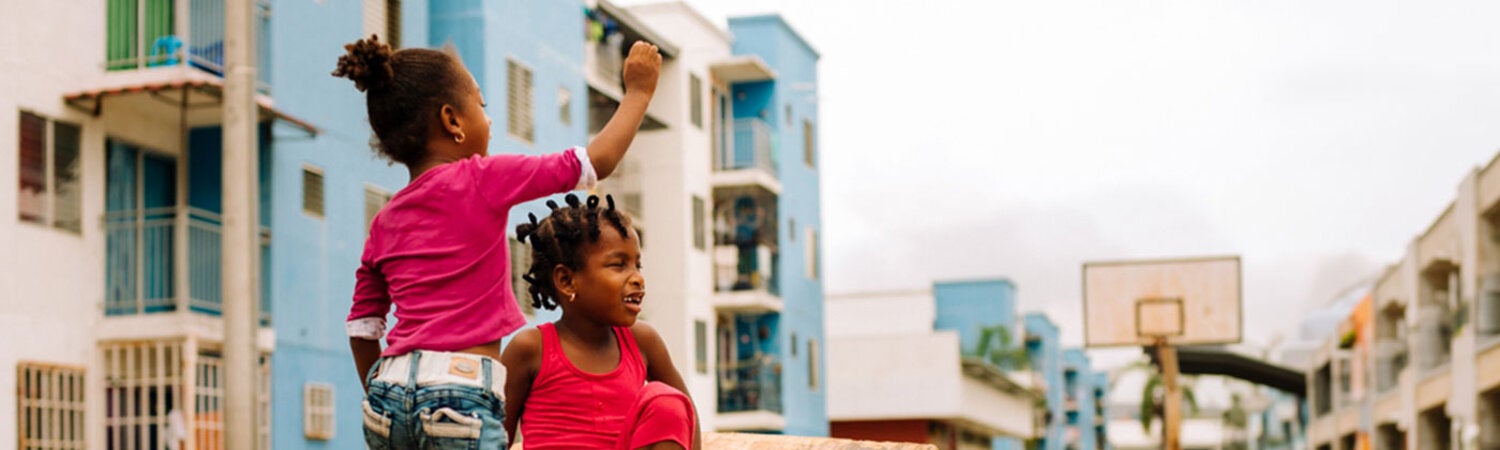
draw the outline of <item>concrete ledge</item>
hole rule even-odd
[[[732,433],[706,433],[704,437],[703,449],[708,450],[937,450],[936,446],[928,444],[873,442],[842,439]]]

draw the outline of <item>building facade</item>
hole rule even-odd
[[[1407,252],[1378,277],[1371,292],[1367,320],[1349,319],[1354,343],[1345,348],[1342,334],[1325,341],[1325,361],[1310,369],[1309,398],[1327,400],[1326,405],[1314,403],[1314,418],[1307,437],[1315,448],[1340,449],[1351,448],[1402,449],[1490,448],[1500,446],[1500,274],[1500,196],[1500,172],[1494,160],[1468,173],[1458,185],[1454,201],[1407,245]],[[1362,381],[1361,389],[1353,389],[1355,379]]]
[[[619,71],[627,38],[660,44],[668,59],[646,125],[618,175],[601,187],[639,218],[654,296],[645,316],[660,328],[702,412],[706,431],[721,428],[826,436],[817,152],[817,53],[777,15],[734,19],[728,31],[681,4],[622,7],[584,2],[446,2],[365,0],[360,2],[256,2],[259,145],[254,151],[259,206],[250,211],[261,226],[254,299],[261,305],[261,444],[278,448],[360,448],[362,420],[352,407],[362,396],[342,328],[369,220],[408,181],[405,171],[373,156],[362,96],[344,80],[328,76],[345,43],[373,33],[400,47],[453,45],[485,94],[495,125],[490,152],[538,154],[583,144],[601,127],[620,98]],[[0,127],[0,157],[19,163],[0,166],[2,212],[0,298],[22,299],[0,314],[9,346],[1,352],[0,397],[0,424],[0,440],[93,448],[215,448],[222,443],[222,243],[222,88],[224,3],[106,0],[65,8],[29,0],[4,4],[5,71],[21,78],[0,88],[0,107],[17,127]],[[540,200],[513,210],[512,221],[545,209]],[[557,317],[522,305],[537,323]]]
[[[1005,279],[981,282],[939,283],[930,291],[864,293],[829,297],[830,370],[829,405],[832,436],[840,438],[932,444],[941,449],[1016,449],[1036,437],[1042,395],[1027,365],[1019,338],[1011,341],[1008,330],[1019,330],[1014,309],[1014,287]]]

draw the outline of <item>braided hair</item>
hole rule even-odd
[[[522,277],[529,285],[528,291],[534,308],[557,309],[560,296],[553,282],[552,271],[559,266],[581,271],[586,258],[585,247],[599,241],[601,233],[601,223],[607,223],[623,236],[627,236],[632,221],[627,212],[616,209],[612,195],[604,197],[606,205],[601,208],[599,196],[590,195],[584,203],[575,195],[569,193],[564,199],[568,206],[561,207],[551,200],[545,202],[552,212],[540,222],[534,214],[528,214],[529,222],[518,225],[515,230],[519,241],[530,242],[532,263],[529,270]]]
[[[425,156],[430,123],[436,119],[443,104],[457,105],[463,94],[462,87],[469,85],[468,73],[451,47],[440,50],[413,48],[394,50],[375,35],[344,45],[347,54],[339,57],[333,76],[347,78],[354,81],[356,89],[365,93],[369,121],[375,136],[370,145],[377,153],[391,161],[408,165],[418,162]]]

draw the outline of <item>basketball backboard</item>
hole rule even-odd
[[[1240,260],[1238,256],[1084,263],[1083,268],[1084,319],[1086,346],[1090,348],[1124,346],[1150,346],[1160,337],[1175,345],[1233,344],[1242,340],[1242,294]]]

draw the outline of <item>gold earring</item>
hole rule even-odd
[[[570,303],[574,302],[576,295],[576,293],[570,293],[569,302]]]
[[[455,143],[461,143],[462,141],[462,136],[457,134],[456,133],[453,137],[455,141]]]

